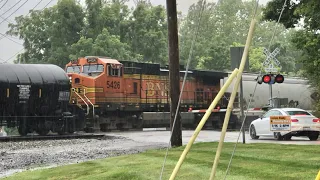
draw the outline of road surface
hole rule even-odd
[[[169,143],[170,131],[157,131],[150,129],[152,130],[145,130],[142,132],[115,132],[105,133],[113,136],[120,136],[128,138],[138,142],[152,143]],[[316,141],[311,141],[306,137],[292,137],[292,140],[288,141],[278,141],[272,138],[261,137],[257,140],[252,140],[248,132],[246,132],[245,137],[247,143],[273,143],[288,144],[311,145],[320,145],[320,140]],[[195,142],[218,142],[220,139],[221,132],[217,131],[209,130],[203,130],[198,135]],[[225,138],[225,142],[236,142],[239,136],[239,132],[227,132]],[[184,145],[188,143],[192,135],[196,131],[192,130],[183,130],[182,133],[182,139]],[[242,132],[239,138],[239,143],[242,143]]]

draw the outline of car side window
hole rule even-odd
[[[282,115],[282,113],[280,111],[276,110],[272,110],[268,112],[262,117],[265,118],[269,118],[271,116],[275,116]]]
[[[262,118],[267,118],[273,115],[274,113],[274,111],[270,111],[268,112],[262,116],[264,117]]]
[[[275,110],[273,114],[273,115],[277,116],[281,116],[282,114],[280,111],[276,110]]]

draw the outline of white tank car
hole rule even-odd
[[[272,85],[273,98],[287,98],[287,103],[285,106],[293,107],[297,107],[308,110],[312,110],[312,100],[310,96],[312,94],[312,90],[308,84],[307,80],[300,78],[292,78],[294,77],[289,78],[284,75],[284,82],[280,84],[276,83]],[[264,83],[258,85],[256,80],[258,74],[243,73],[243,94],[245,101],[245,105],[248,103],[254,91],[256,85],[257,83],[257,87],[254,96],[249,108],[260,108],[264,106],[268,105],[269,99],[269,85]],[[231,93],[235,82],[235,79],[226,91]],[[221,80],[221,87],[225,83],[228,77]],[[239,107],[235,103],[234,108]],[[240,93],[240,87],[238,91]]]

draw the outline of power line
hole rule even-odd
[[[27,0],[15,10],[15,11],[5,18],[2,17],[3,15],[9,11],[19,3],[23,0],[21,0],[19,1],[10,8],[5,12],[1,15],[0,16],[0,17],[4,20],[0,22],[1,25],[4,21],[6,21],[10,23],[7,19],[10,17],[20,9],[23,5],[29,1],[30,0]],[[0,40],[4,38],[5,37],[10,40],[20,45],[22,45],[22,44],[15,41],[7,37],[5,34],[1,33],[0,34],[2,35]]]
[[[6,63],[17,55],[22,51],[25,49],[23,47],[22,49],[17,52],[17,53],[6,60],[1,63]],[[41,1],[37,3],[36,6],[33,7],[31,11],[29,11],[29,12],[26,16],[30,14],[30,12],[36,8],[43,0],[39,0]],[[50,0],[41,10],[42,11],[54,0]],[[7,36],[3,36],[1,37],[5,37]]]
[[[18,4],[23,0],[19,0],[19,1],[6,11],[0,15],[3,16],[5,14]]]
[[[6,63],[20,53],[20,52],[24,50],[24,48],[21,49],[15,54],[3,62],[0,64],[2,64]]]
[[[8,0],[6,0],[6,1],[0,8],[1,9],[7,4]],[[1,2],[2,2],[2,1],[1,0]]]
[[[15,13],[25,4],[30,0],[27,0],[21,5],[13,12],[2,21],[0,23],[1,24]],[[20,2],[20,1],[19,0],[19,2]]]
[[[6,34],[0,33],[1,37],[1,39],[0,40],[4,38],[5,37],[9,40],[19,45],[23,45],[23,44],[12,39],[5,35]]]
[[[42,11],[54,0],[50,0],[44,7],[41,11]]]
[[[2,36],[1,35],[0,40],[4,38],[5,37],[10,40],[20,45],[24,45],[20,43],[13,40],[9,38],[6,34],[0,33]],[[26,16],[28,16],[32,10],[33,11],[43,0],[40,0],[29,12]],[[23,5],[28,1],[28,0],[18,8],[15,12]],[[3,20],[5,20],[12,15],[12,14],[5,19]],[[50,1],[45,7],[51,2],[53,1]],[[4,21],[0,22],[0,25],[2,22]],[[11,37],[13,37],[12,35]]]

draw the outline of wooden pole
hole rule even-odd
[[[249,48],[252,40],[255,24],[256,21],[254,17],[251,22],[250,27],[248,34],[244,51],[242,57],[241,62],[239,67],[239,71],[237,75],[237,79],[234,85],[234,88],[229,100],[228,106],[223,125],[219,143],[218,146],[212,169],[209,180],[213,180],[214,179],[216,174],[220,156],[222,149],[225,136],[230,117],[231,112],[233,107],[233,104],[235,99],[236,93],[238,90],[243,71],[245,66],[248,55]]]
[[[171,146],[173,147],[182,146],[182,134],[180,110],[176,117],[176,121],[174,127],[173,126],[174,119],[178,104],[180,91],[180,80],[179,57],[179,51],[178,38],[177,15],[177,11],[176,0],[166,0],[167,8],[168,33],[168,37],[169,59],[169,68],[170,90],[170,98],[171,102],[170,109],[170,126],[172,135],[171,140]]]
[[[181,155],[171,175],[169,180],[174,180],[183,162],[191,148],[197,137],[207,120],[211,114],[214,108],[220,100],[230,85],[237,75],[238,73],[238,69],[236,68],[229,77],[225,83],[222,87],[219,92],[214,99],[206,112],[199,123],[194,133],[190,139],[184,150]]]

